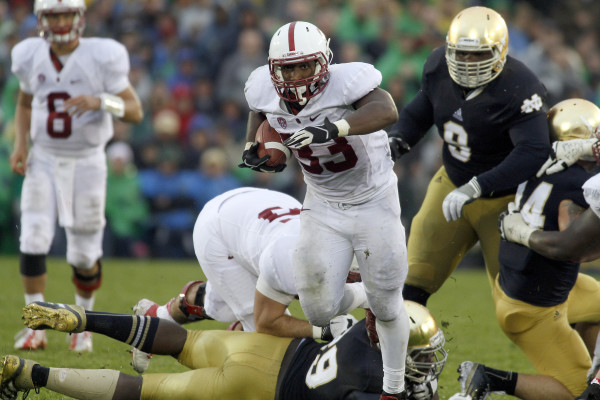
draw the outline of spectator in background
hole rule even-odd
[[[142,196],[136,169],[133,162],[133,152],[131,148],[126,142],[117,141],[110,144],[107,148],[108,174],[107,183],[106,213],[107,221],[104,246],[107,255],[118,257],[146,257],[149,253],[148,246],[142,242],[146,221],[149,215],[148,207]]]

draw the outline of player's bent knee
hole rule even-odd
[[[313,306],[302,307],[304,311],[305,315],[310,323],[315,326],[319,326],[323,327],[328,325],[332,318],[334,318],[338,309],[321,303]]]
[[[96,290],[101,286],[102,278],[102,265],[99,259],[97,262],[98,267],[96,271],[90,274],[90,269],[80,269],[72,266],[73,270],[73,282],[76,287],[81,290],[89,292]]]
[[[49,252],[52,241],[52,234],[46,230],[40,225],[31,226],[27,233],[23,233],[21,236],[20,249],[21,253],[32,254],[46,254]]]

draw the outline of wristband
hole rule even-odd
[[[255,143],[251,142],[247,142],[245,145],[244,151],[250,150],[248,149]]]
[[[338,129],[338,137],[343,137],[348,135],[349,133],[350,126],[348,122],[344,119],[342,119],[335,122],[334,121],[334,125],[336,125]]]
[[[107,93],[103,93],[100,95],[101,103],[100,110],[106,111],[119,118],[123,117],[125,113],[125,105],[124,101],[121,97]]]
[[[312,326],[312,337],[315,339],[321,339],[323,328],[316,326]]]

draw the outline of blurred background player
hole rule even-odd
[[[363,320],[331,343],[319,343],[311,339],[280,338],[258,333],[215,330],[211,331],[188,331],[170,321],[157,318],[136,316],[134,321],[130,315],[88,311],[76,306],[40,302],[26,307],[23,314],[27,324],[33,328],[47,327],[68,332],[87,330],[104,334],[119,341],[134,345],[142,350],[172,356],[192,370],[181,373],[167,373],[132,376],[108,369],[85,370],[81,369],[50,368],[15,356],[4,356],[0,364],[0,391],[5,399],[15,399],[19,392],[41,387],[79,399],[170,399],[175,398],[198,399],[272,399],[279,400],[320,399],[377,400],[382,383],[381,351],[371,346]],[[406,302],[406,308],[411,320],[406,373],[406,386],[412,400],[437,399],[437,394],[428,390],[443,369],[447,355],[444,347],[444,335],[429,311],[416,303]]]
[[[280,133],[302,168],[307,190],[302,206],[300,234],[293,259],[296,286],[303,311],[313,325],[324,326],[349,303],[343,290],[352,259],[356,256],[371,309],[377,319],[384,369],[382,399],[394,400],[403,398],[405,361],[408,336],[408,323],[402,300],[402,288],[407,272],[404,228],[401,221],[397,181],[384,128],[397,121],[397,110],[389,93],[380,88],[382,74],[369,64],[359,62],[330,65],[332,55],[327,37],[312,23],[297,21],[283,25],[275,32],[270,43],[268,64],[254,70],[246,82],[245,92],[250,111],[242,165],[263,172],[279,172],[283,166],[266,167],[267,158],[258,158],[255,136],[258,127],[265,119]]]
[[[104,147],[113,134],[112,118],[116,117],[128,122],[139,122],[143,116],[141,104],[128,79],[129,57],[126,48],[112,39],[81,38],[85,25],[85,5],[83,0],[36,0],[34,6],[40,37],[24,39],[12,49],[12,72],[18,77],[20,85],[16,109],[16,136],[14,150],[10,158],[11,170],[25,176],[21,200],[20,269],[27,303],[43,300],[46,283],[46,258],[54,236],[57,216],[59,225],[65,228],[67,240],[67,261],[73,268],[73,280],[76,290],[76,304],[91,310],[94,303],[94,292],[101,284],[102,235],[105,223],[104,210],[106,187],[106,161]],[[16,336],[15,348],[35,350],[46,346],[45,332],[25,329]],[[69,349],[78,351],[92,351],[91,334],[84,332],[72,336]],[[29,134],[33,145],[28,149]]]
[[[430,295],[438,290],[455,269],[464,255],[479,241],[492,289],[499,269],[498,254],[500,239],[497,227],[498,216],[514,198],[516,186],[535,174],[550,152],[545,104],[546,89],[525,65],[507,54],[509,42],[507,26],[503,18],[495,11],[485,7],[471,7],[463,10],[455,16],[450,25],[445,45],[434,50],[425,63],[420,90],[414,99],[402,109],[398,121],[390,135],[390,145],[396,157],[408,151],[435,125],[443,141],[443,165],[432,178],[420,210],[413,220],[408,241],[408,262],[410,267],[403,294],[405,298],[425,305]]]
[[[179,295],[161,306],[148,299],[141,299],[134,308],[135,314],[165,318],[181,324],[210,318],[223,322],[240,321],[238,327],[246,331],[253,331],[287,337],[309,337],[326,340],[331,340],[357,321],[352,316],[344,315],[358,307],[368,307],[363,283],[347,283],[344,288],[345,295],[350,301],[330,323],[325,327],[312,326],[308,321],[291,316],[286,309],[298,293],[294,283],[292,267],[293,252],[300,232],[300,203],[290,196],[276,191],[246,187],[229,191],[209,201],[199,214],[193,232],[193,239],[196,256],[208,282],[193,281],[186,284]],[[148,356],[134,348],[132,365],[139,372],[145,371],[148,366]]]
[[[474,399],[483,399],[491,392],[501,391],[526,400],[544,399],[549,400],[571,399],[586,388],[586,375],[591,365],[590,353],[582,339],[570,323],[600,321],[600,284],[592,277],[579,273],[579,263],[566,260],[552,260],[520,244],[502,240],[500,247],[500,270],[496,284],[496,316],[503,331],[526,355],[539,375],[520,374],[497,370],[484,365],[467,361],[460,365],[460,378],[464,395],[469,395]],[[586,157],[564,171],[539,178],[534,177],[519,185],[514,203],[509,208],[518,210],[530,227],[552,231],[563,230],[588,207],[580,187],[594,174],[590,171],[596,164],[593,157]],[[557,104],[548,111],[548,122],[551,141],[563,141],[589,139],[600,122],[600,109],[591,102],[581,99],[568,99]],[[567,303],[568,296],[573,300]]]

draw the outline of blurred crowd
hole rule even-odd
[[[423,63],[433,49],[443,44],[450,21],[464,7],[482,4],[501,12],[509,27],[509,54],[525,62],[539,77],[550,92],[549,105],[570,97],[581,97],[600,104],[600,27],[593,16],[600,15],[600,2],[589,0],[562,2],[543,1],[388,0],[94,0],[87,3],[85,36],[112,37],[124,44],[129,51],[131,68],[130,79],[144,106],[145,118],[138,126],[115,121],[115,136],[107,148],[109,171],[106,214],[105,255],[127,257],[193,257],[191,234],[196,216],[209,199],[227,190],[241,186],[264,187],[282,191],[302,200],[305,191],[302,175],[295,160],[281,174],[262,174],[237,167],[243,149],[248,110],[244,95],[244,84],[251,71],[267,62],[269,39],[278,27],[291,20],[304,20],[317,24],[330,39],[334,63],[360,61],[372,63],[383,73],[382,87],[391,93],[399,109],[411,99],[418,90]],[[22,177],[11,172],[8,163],[14,136],[14,117],[18,81],[10,72],[10,50],[19,40],[36,35],[36,18],[32,15],[32,0],[0,1],[0,254],[16,253],[18,249],[19,200]],[[440,138],[430,133],[418,146],[396,163],[404,224],[407,229],[423,198],[429,180],[440,164]],[[53,247],[58,250],[65,240],[58,234]]]

